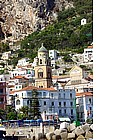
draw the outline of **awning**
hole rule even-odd
[[[66,122],[71,120],[67,117],[59,117],[59,120],[62,122],[66,121]]]

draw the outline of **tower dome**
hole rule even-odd
[[[41,48],[37,51],[40,52],[47,52],[47,49],[43,46],[43,42]]]

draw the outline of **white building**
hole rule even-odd
[[[29,60],[31,59],[27,58],[23,58],[19,60],[18,61],[17,66],[24,66],[29,65]]]
[[[87,22],[85,18],[84,17],[81,21],[81,25],[85,25]]]
[[[16,76],[13,78],[9,79],[9,81],[8,85],[9,91],[13,91],[22,89],[22,88],[27,86],[29,82],[29,79],[23,76]]]
[[[67,116],[70,118],[75,118],[76,116],[76,109],[74,105],[75,95],[75,91],[70,89],[59,89],[57,90],[53,88],[38,88],[33,86],[29,86],[17,91],[11,92],[11,95],[15,96],[15,109],[17,110],[24,106],[29,106],[31,98],[32,98],[32,91],[35,89],[40,94],[38,95],[40,107],[40,112],[45,114],[45,119],[52,119],[52,117],[54,117],[59,116],[59,117],[63,116]]]
[[[57,54],[57,50],[49,50],[49,56],[51,60],[56,60],[58,58]]]
[[[52,74],[55,75],[59,75],[57,76],[62,75],[65,73],[65,68],[60,68],[52,70]]]
[[[2,55],[1,59],[4,60],[8,60],[9,59],[11,55],[11,51],[6,52],[2,53]]]
[[[21,75],[19,76],[24,76],[28,78],[33,77],[34,76],[34,72],[33,68],[29,68],[25,67],[26,68],[20,67],[15,68],[17,69],[13,69],[13,71],[10,71],[11,78],[16,77],[14,76],[18,76]]]
[[[88,48],[85,48],[84,51],[83,55],[84,57],[84,62],[92,62],[93,60],[93,46],[88,46]]]
[[[76,93],[76,104],[78,119],[83,122],[84,122],[88,119],[92,119],[93,117],[93,94],[90,92],[84,92],[82,93]]]

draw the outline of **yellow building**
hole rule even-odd
[[[38,50],[37,65],[37,67],[36,65],[34,69],[35,71],[35,86],[41,88],[48,88],[52,86],[52,75],[51,62],[48,56],[48,52],[46,48],[42,45],[40,49]]]
[[[69,72],[70,74],[70,80],[66,83],[65,88],[68,89],[75,89],[76,93],[87,92],[93,92],[93,79],[88,76],[87,72],[80,67],[75,65]]]

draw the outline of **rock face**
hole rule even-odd
[[[15,42],[22,39],[29,34],[30,34],[35,31],[40,30],[47,26],[49,24],[53,23],[57,18],[58,13],[60,10],[61,12],[63,8],[65,9],[71,7],[73,7],[73,3],[65,0],[0,0],[0,35],[1,33],[0,39],[8,40],[10,42]]]

